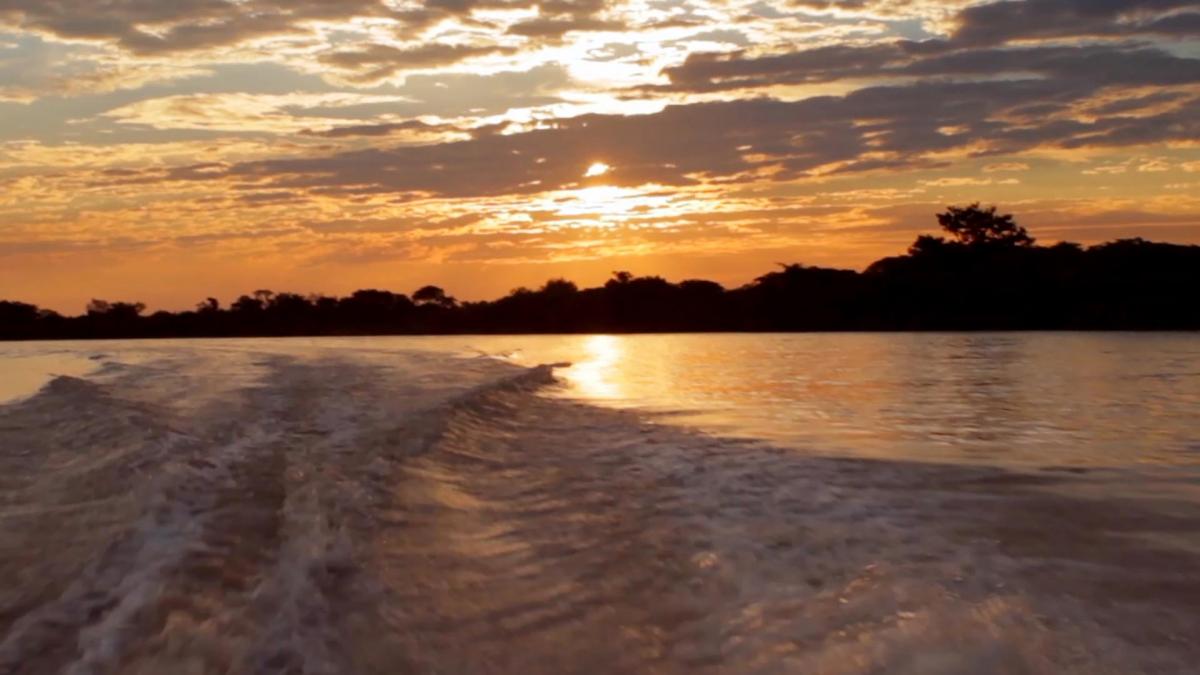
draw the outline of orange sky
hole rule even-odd
[[[155,308],[182,309],[211,294],[225,301],[257,288],[338,294],[367,286],[405,292],[430,281],[465,299],[490,297],[558,275],[597,284],[618,268],[673,278],[706,277],[737,286],[782,261],[860,268],[878,257],[900,253],[918,233],[934,230],[933,213],[950,203],[998,202],[1041,240],[1091,243],[1126,236],[1200,244],[1200,2],[1177,0],[1017,0],[1002,2],[907,0],[563,0],[432,2],[377,0],[211,0],[76,2],[65,0],[0,0],[0,295],[76,314],[90,298],[143,301]]]

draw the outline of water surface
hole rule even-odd
[[[1191,673],[1200,655],[1200,499],[1197,476],[1200,339],[1186,334],[548,336],[25,343],[0,345],[0,373],[11,373],[0,409],[0,673],[908,673]]]
[[[866,334],[670,335],[487,339],[479,343],[491,348],[513,345],[518,359],[529,362],[550,358],[577,362],[563,372],[576,394],[587,399],[666,412],[683,412],[685,421],[711,430],[767,440],[808,452],[925,461],[980,462],[1010,465],[1122,466],[1148,464],[1195,466],[1200,462],[1200,336],[1186,333],[1044,333],[952,334],[874,333]]]

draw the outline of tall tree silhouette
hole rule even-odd
[[[970,246],[998,245],[1013,246],[1032,246],[1035,241],[1022,226],[1017,225],[1012,214],[998,214],[996,205],[984,208],[977,202],[965,207],[949,206],[946,212],[937,214],[937,219],[942,228],[956,238],[960,243]],[[930,242],[925,242],[925,247],[929,246]]]

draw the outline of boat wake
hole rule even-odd
[[[1200,655],[1200,590],[1194,553],[1122,537],[1122,528],[1165,535],[1195,529],[1200,514],[1181,508],[1170,515],[1142,513],[1128,503],[1088,501],[1046,489],[1073,476],[896,462],[827,459],[663,425],[635,411],[603,409],[544,392],[559,387],[550,365],[525,370],[503,360],[417,353],[385,356],[214,351],[128,363],[109,361],[89,378],[58,377],[35,396],[0,408],[0,673],[796,672],[801,673],[1185,673]]]

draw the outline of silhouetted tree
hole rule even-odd
[[[457,303],[456,299],[446,294],[444,290],[439,287],[432,285],[427,285],[414,292],[412,297],[415,302],[422,305],[432,305],[447,308],[454,307]]]
[[[342,304],[348,307],[353,307],[361,309],[373,309],[383,311],[390,311],[401,305],[411,305],[411,301],[402,294],[397,294],[387,291],[373,289],[357,290],[347,298],[342,300]]]
[[[561,297],[570,296],[578,293],[578,288],[575,283],[565,279],[558,278],[549,280],[544,284],[540,292],[548,296],[557,297]]]
[[[4,301],[0,301],[0,325],[15,325],[33,323],[39,316],[39,308],[35,305],[20,302]]]
[[[634,279],[634,275],[630,272],[626,271],[614,271],[612,274],[612,278],[606,284],[606,286],[611,285],[622,285],[630,283]]]
[[[943,229],[954,236],[958,241],[968,246],[991,245],[1030,246],[1034,244],[1034,240],[1023,227],[1016,224],[1011,214],[998,215],[996,205],[984,208],[977,202],[965,207],[949,206],[946,212],[937,214],[937,220]]]
[[[302,315],[312,308],[312,304],[308,298],[299,294],[291,293],[279,293],[273,295],[269,302],[267,310],[276,314],[298,316]]]
[[[356,291],[348,298],[343,298],[338,301],[337,314],[341,323],[361,331],[374,332],[385,332],[390,329],[398,329],[413,306],[412,301],[405,295],[382,290],[367,289]]]
[[[700,298],[714,299],[720,297],[725,291],[724,287],[719,283],[707,280],[699,279],[687,279],[678,284],[679,288],[685,296]]]
[[[145,309],[145,305],[140,302],[129,303],[125,302],[110,302],[99,299],[92,299],[86,307],[88,316],[105,318],[112,320],[127,321],[137,319]]]
[[[915,256],[923,255],[927,256],[940,254],[945,252],[952,244],[948,242],[942,237],[937,237],[930,235],[920,235],[908,249],[909,254]]]
[[[261,312],[264,308],[264,304],[262,300],[256,297],[242,295],[231,305],[231,309],[238,313],[245,314]]]

